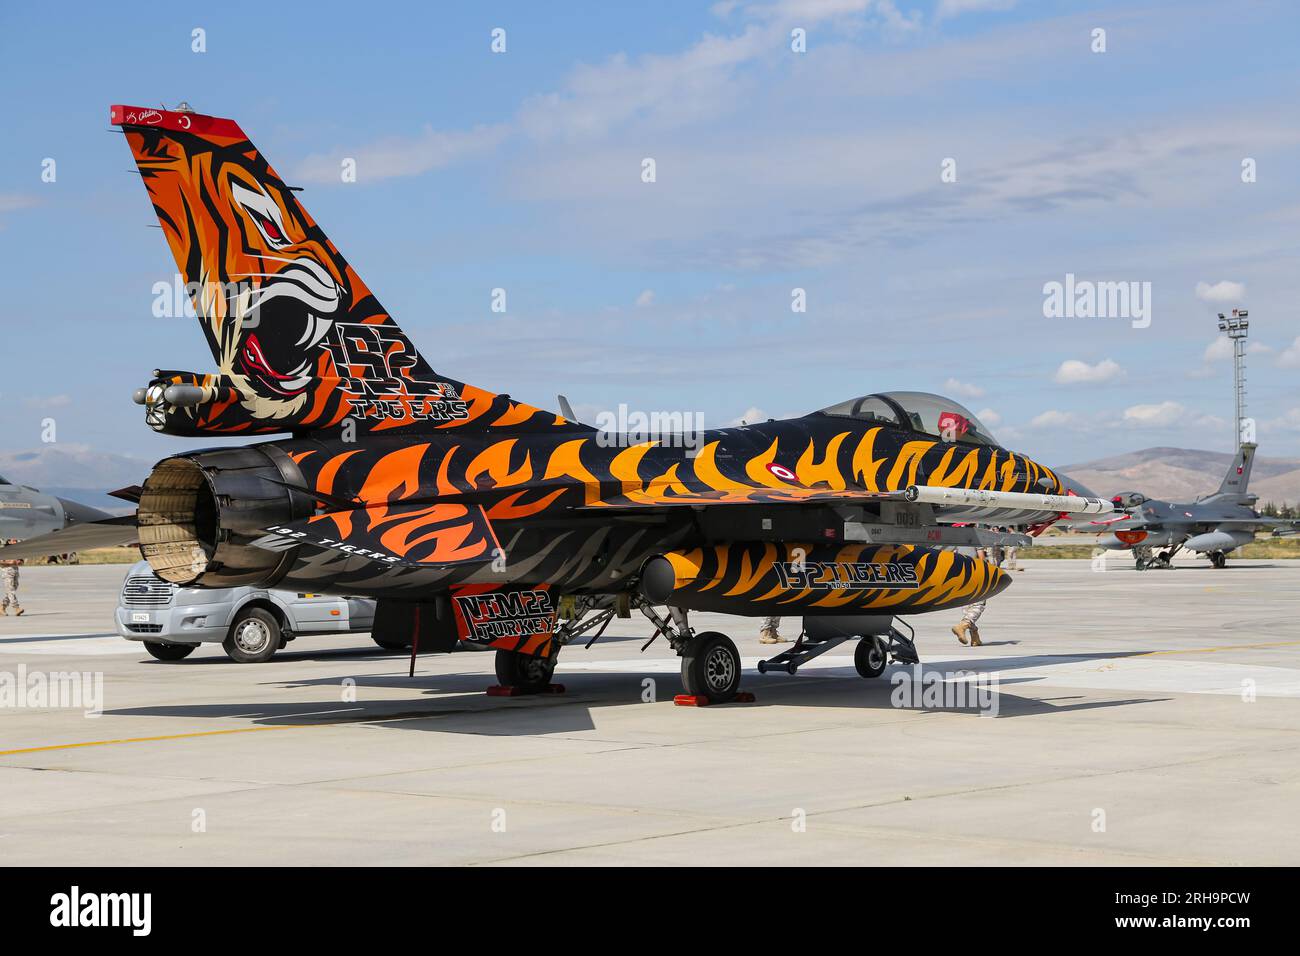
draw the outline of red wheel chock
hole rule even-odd
[[[674,705],[679,706],[687,706],[698,707],[709,706],[715,703],[705,695],[691,695],[683,694],[674,696]],[[748,692],[738,692],[730,703],[753,703],[756,699],[755,694]]]
[[[495,685],[489,686],[486,690],[487,696],[500,697],[506,697],[552,695],[564,694],[567,690],[563,684],[548,684],[543,689],[531,692],[519,687]]]

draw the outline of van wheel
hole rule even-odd
[[[273,614],[262,608],[247,608],[238,615],[223,643],[223,647],[231,660],[237,663],[261,663],[269,660],[282,645],[281,627]]]
[[[196,649],[197,645],[189,644],[169,644],[158,642],[145,641],[143,646],[154,659],[161,661],[178,661],[187,657]]]

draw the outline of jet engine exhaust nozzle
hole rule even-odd
[[[140,550],[158,577],[178,585],[211,587],[270,586],[282,578],[295,559],[296,548],[278,554],[251,545],[266,527],[312,515],[315,506],[308,496],[285,485],[302,487],[302,477],[295,463],[275,446],[212,449],[166,459],[158,463],[144,483],[139,502],[138,519]]]

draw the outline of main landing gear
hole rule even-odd
[[[1135,559],[1135,566],[1137,570],[1155,569],[1172,569],[1172,559],[1181,548],[1180,544],[1156,554],[1151,547],[1134,548]]]
[[[1207,555],[1214,568],[1219,569],[1226,567],[1227,553],[1223,551],[1210,551]]]
[[[704,632],[696,635],[689,626],[686,609],[669,607],[667,615],[662,614],[653,606],[641,599],[633,599],[634,606],[656,626],[656,632],[651,642],[662,634],[681,659],[681,679],[685,694],[676,698],[676,703],[694,705],[752,701],[752,696],[739,690],[742,665],[741,657],[733,641],[721,632]]]
[[[499,687],[508,692],[507,695],[551,693],[553,687],[561,686],[552,684],[558,650],[556,646],[548,657],[524,654],[498,648],[495,653],[495,669]]]
[[[757,666],[760,673],[782,671],[793,675],[804,664],[848,640],[858,639],[854,657],[855,668],[863,678],[871,679],[879,677],[889,663],[917,664],[919,660],[911,628],[899,621],[911,634],[906,636],[892,626],[882,635],[835,636],[813,641],[805,634],[789,649],[768,660],[760,661]]]

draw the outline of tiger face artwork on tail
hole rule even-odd
[[[171,372],[161,374],[144,393],[151,425],[171,434],[256,433],[329,429],[350,418],[363,431],[414,430],[507,424],[512,427],[553,428],[563,421],[534,408],[437,375],[300,203],[297,197],[233,121],[187,112],[113,106],[111,120],[123,130],[218,367],[215,374]],[[168,385],[198,386],[194,389],[167,392]]]

